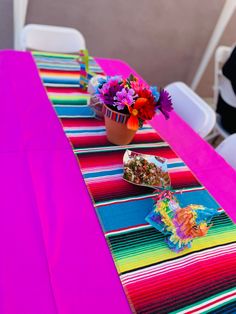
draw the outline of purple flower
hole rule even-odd
[[[173,110],[172,102],[170,94],[165,90],[163,88],[160,92],[160,95],[157,107],[158,110],[160,110],[167,120],[169,117],[169,112]]]
[[[115,101],[114,106],[117,106],[118,111],[119,110],[123,110],[127,105],[128,107],[132,105],[134,101],[133,96],[135,93],[133,89],[128,89],[128,92],[124,87],[122,90],[117,92],[115,97],[114,98]]]
[[[110,78],[106,83],[103,84],[101,88],[98,88],[98,95],[97,95],[101,102],[107,105],[113,105],[114,103],[114,98],[116,95],[116,93],[122,90],[123,86],[121,85],[120,78],[119,76],[118,76]]]

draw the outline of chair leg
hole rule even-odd
[[[213,131],[207,136],[206,135],[205,139],[208,143],[209,141],[214,139],[220,135],[220,134],[216,128],[214,127]]]

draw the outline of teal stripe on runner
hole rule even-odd
[[[88,130],[84,129],[80,130],[82,129],[78,130],[66,130],[64,131],[68,134],[74,134],[79,133],[77,134],[90,133],[100,133],[105,132],[105,128],[101,128],[103,129],[96,129]]]
[[[89,173],[83,173],[84,178],[94,178],[102,176],[110,176],[119,174],[122,175],[123,173],[123,168],[117,168],[113,170],[111,170],[101,171]]]
[[[170,169],[178,167],[182,167],[187,165],[183,162],[178,162],[176,163],[168,163],[167,167]]]
[[[144,199],[142,199],[137,202],[133,196],[134,200],[128,201],[124,203],[120,203],[98,206],[97,205],[97,210],[105,232],[141,225],[146,223],[145,218],[152,209],[153,205],[153,201],[151,197]],[[209,194],[206,190],[196,190],[198,191],[185,192],[175,195],[183,207],[192,204],[200,204],[207,207],[212,208],[218,209],[219,206]]]
[[[67,117],[65,116],[74,117],[72,116],[77,117],[89,116],[94,117],[94,113],[90,107],[88,106],[72,106],[74,107],[67,106],[63,107],[54,105],[55,110],[59,117]]]
[[[53,83],[70,84],[74,84],[78,86],[79,84],[79,77],[75,79],[71,78],[67,78],[63,77],[62,78],[58,77],[45,77],[42,75],[41,77],[43,81],[43,83]]]

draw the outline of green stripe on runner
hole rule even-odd
[[[50,100],[52,101],[54,105],[79,105],[77,106],[82,105],[87,105],[88,101],[88,99],[79,99],[81,98],[75,99],[70,99],[70,100],[68,99],[64,100],[66,99],[62,99],[51,97],[49,95]]]
[[[69,100],[67,101],[74,100],[87,100],[91,97],[90,96],[89,94],[80,94],[74,95],[76,94],[72,94],[66,95],[68,94],[61,94],[63,95],[57,94],[57,95],[53,93],[48,93],[50,99],[52,99],[52,98],[56,100],[65,100],[63,101]]]

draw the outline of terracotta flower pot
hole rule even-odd
[[[128,120],[129,116],[128,114],[123,114],[112,110],[112,109],[105,105],[103,105],[103,112],[105,120],[106,132],[108,141],[116,145],[125,145],[129,144],[132,140],[136,132],[127,128],[126,124]]]

